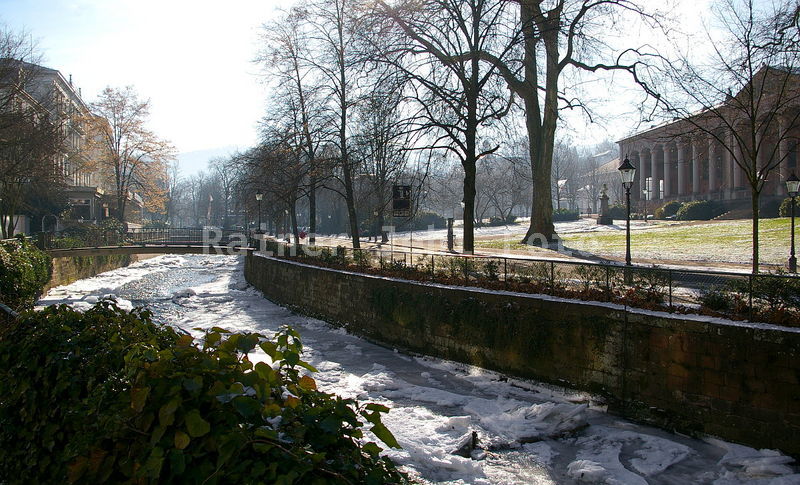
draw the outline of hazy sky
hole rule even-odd
[[[141,97],[151,99],[151,128],[162,137],[168,139],[183,153],[234,146],[245,148],[256,142],[256,124],[264,111],[267,93],[259,81],[259,67],[252,62],[259,48],[259,27],[275,16],[279,7],[287,8],[293,0],[231,0],[227,2],[198,0],[0,0],[0,21],[16,30],[25,29],[37,40],[45,58],[45,65],[61,71],[67,79],[72,74],[75,86],[82,89],[83,98],[90,103],[105,86],[120,87],[133,84]],[[611,118],[627,121],[603,126],[575,127],[577,131],[569,130],[576,139],[597,141],[621,135],[635,125],[627,116],[611,111]],[[699,16],[707,12],[709,0],[671,0],[681,6],[672,12],[678,14],[685,29],[694,30],[701,28]],[[619,98],[599,88],[601,98],[620,109]],[[651,33],[627,31],[616,35],[641,40]],[[199,166],[204,154],[197,154]]]
[[[244,147],[254,144],[256,137],[256,123],[263,113],[266,95],[259,81],[259,67],[251,62],[258,50],[259,26],[274,16],[278,7],[289,5],[290,1],[268,0],[232,0],[227,2],[195,0],[0,0],[0,21],[15,30],[26,29],[38,43],[45,57],[45,66],[59,70],[67,78],[72,74],[75,87],[81,88],[84,99],[90,103],[105,86],[119,87],[133,85],[141,97],[151,99],[151,128],[162,137],[171,140],[181,153],[233,145]]]

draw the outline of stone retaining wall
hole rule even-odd
[[[91,277],[103,272],[127,266],[132,263],[142,259],[153,257],[154,255],[110,255],[104,256],[64,257],[52,259],[53,268],[52,275],[49,282],[43,290],[43,294],[53,287],[69,284],[80,279]]]
[[[756,447],[776,448],[800,456],[800,330],[766,325],[750,326],[719,319],[681,317],[659,312],[628,310],[620,305],[592,303],[534,295],[427,284],[333,270],[250,254],[245,261],[245,279],[274,301],[308,315],[345,326],[349,331],[383,344],[599,394],[607,398],[611,411],[634,419],[685,432],[706,433]]]

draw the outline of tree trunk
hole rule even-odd
[[[474,254],[474,230],[475,212],[474,207],[476,191],[475,185],[476,177],[476,161],[474,155],[463,163],[464,173],[463,191],[464,203],[463,226],[463,254]]]
[[[759,204],[760,192],[751,187],[751,198],[753,215],[752,220],[752,273],[759,273]]]
[[[530,245],[537,239],[544,239],[545,245],[552,246],[556,239],[555,231],[552,219],[553,206],[552,201],[552,162],[555,140],[555,134],[558,117],[559,39],[560,25],[559,27],[560,13],[556,16],[553,11],[544,19],[541,12],[526,2],[522,2],[521,9],[525,39],[525,83],[527,87],[523,97],[525,104],[526,124],[533,181],[530,220],[530,227],[521,243]],[[546,57],[544,89],[545,94],[543,110],[539,100],[540,85],[537,58],[537,47],[540,37],[544,44]]]
[[[315,243],[315,237],[317,228],[316,221],[316,177],[311,174],[309,181],[309,193],[308,197],[309,201],[309,245],[313,246]],[[314,168],[312,165],[311,172],[313,173]]]
[[[123,222],[125,221],[124,214],[126,206],[126,196],[118,194],[117,197],[117,202],[116,213],[118,221]]]
[[[296,202],[292,203],[290,218],[291,216],[292,232],[294,237],[295,243],[299,245],[300,243],[298,224],[297,217],[296,206]]]
[[[381,238],[381,243],[385,243],[389,242],[388,232],[384,231],[383,229],[385,222],[385,212],[383,208],[378,211],[378,221],[377,219],[378,228]]]
[[[355,198],[352,181],[352,176],[349,165],[344,168],[345,194],[349,223],[349,230],[352,240],[353,249],[360,249],[360,244],[358,222],[355,204]],[[344,163],[347,165],[348,161]]]
[[[526,100],[526,123],[529,139],[529,151],[533,181],[530,220],[530,224],[525,236],[522,241],[523,244],[532,244],[537,240],[546,241],[545,246],[549,246],[555,240],[555,230],[552,218],[553,210],[551,194],[551,171],[552,149],[554,142],[555,126],[552,131],[541,127],[532,107],[528,107],[528,103]],[[549,137],[549,159],[547,147]]]

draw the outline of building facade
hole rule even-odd
[[[783,70],[765,67],[735,96],[729,95],[724,102],[686,118],[680,119],[636,133],[619,141],[621,158],[628,157],[637,170],[632,198],[659,201],[678,200],[682,201],[695,200],[737,201],[751,198],[751,181],[755,174],[762,187],[761,198],[766,199],[786,196],[785,180],[793,172],[797,172],[800,97],[796,87],[800,76]],[[751,98],[757,99],[757,103],[750,103]]]
[[[20,232],[34,232],[45,228],[58,230],[68,221],[97,223],[108,217],[112,190],[110,177],[104,173],[100,160],[104,157],[98,143],[92,143],[90,124],[106,122],[93,114],[82,98],[80,90],[74,87],[71,79],[65,78],[58,70],[11,59],[3,59],[3,81],[0,90],[5,89],[4,98],[9,101],[3,103],[2,109],[35,113],[37,118],[57,124],[60,131],[58,149],[53,161],[54,179],[58,181],[59,189],[64,191],[68,209],[58,214],[39,214],[40,223],[31,224],[33,209],[27,214],[14,214]],[[142,197],[138,194],[129,193],[128,198],[131,203],[130,212],[137,221],[141,216]]]

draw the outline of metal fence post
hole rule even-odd
[[[672,309],[673,307],[673,278],[672,269],[668,270],[669,292],[669,308]]]
[[[504,287],[507,288],[508,288],[508,277],[507,258],[503,258],[504,266]]]
[[[435,257],[432,253],[431,258],[431,276],[435,276]]]
[[[748,320],[752,321],[753,313],[753,274],[748,275],[749,285],[749,289],[748,294],[749,292],[748,316]]]
[[[554,262],[550,261],[550,283],[551,291],[554,291],[555,287],[554,283],[555,279],[554,270]]]

